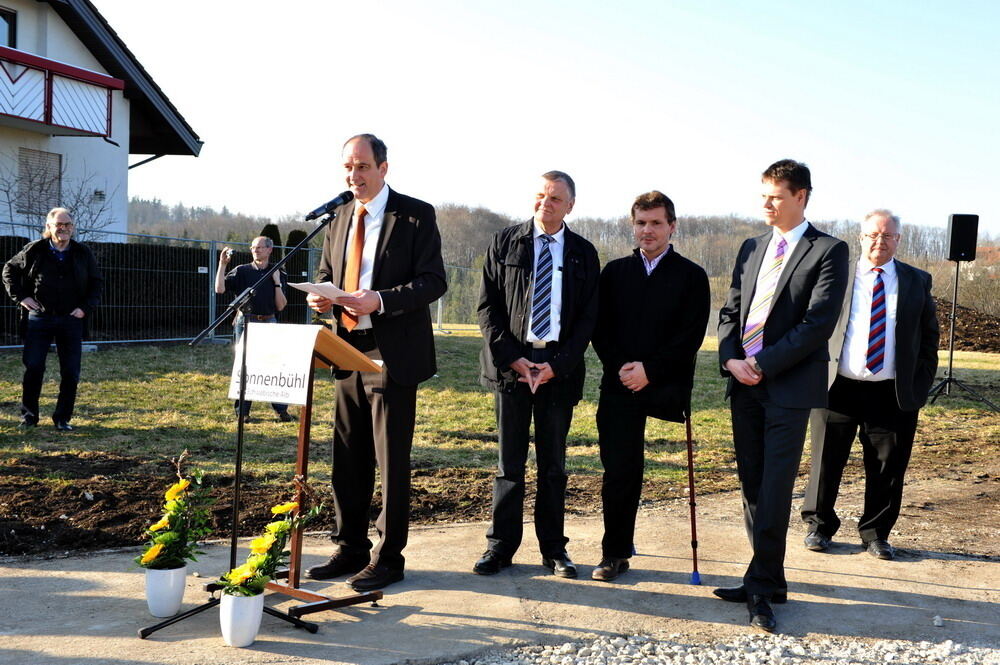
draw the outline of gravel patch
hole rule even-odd
[[[678,633],[663,639],[642,636],[620,637],[602,637],[589,642],[576,642],[545,646],[528,646],[502,651],[491,651],[474,658],[450,662],[446,665],[776,665],[911,665],[941,663],[952,665],[1000,665],[1000,649],[993,646],[966,645],[947,640],[938,643],[891,640],[864,640],[848,638],[800,638],[791,636],[757,634],[740,636],[726,641],[694,643]]]

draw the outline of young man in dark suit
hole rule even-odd
[[[351,573],[348,583],[357,591],[376,590],[403,579],[409,515],[410,455],[414,428],[417,385],[435,374],[436,362],[429,305],[446,292],[446,280],[441,253],[441,242],[432,205],[391,190],[384,182],[388,166],[385,144],[371,133],[350,138],[343,147],[343,164],[346,180],[356,200],[337,208],[335,221],[327,228],[317,281],[331,281],[352,295],[333,301],[310,293],[306,300],[316,312],[333,311],[337,334],[370,358],[384,364],[381,374],[346,372],[337,374],[333,453],[333,489],[337,523],[331,538],[339,548],[326,564],[308,569],[307,576],[323,580]],[[380,539],[373,549],[368,537],[368,513],[374,489],[374,470],[377,463],[381,475],[382,509],[375,523]]]
[[[762,198],[765,221],[773,228],[767,234],[746,240],[739,251],[727,300],[720,312],[718,335],[722,374],[730,378],[726,394],[730,399],[735,453],[742,494],[746,527],[754,553],[739,587],[715,589],[714,593],[724,600],[747,603],[751,625],[772,632],[776,625],[771,603],[785,602],[787,591],[783,562],[793,487],[803,447],[810,409],[826,406],[827,343],[836,325],[847,283],[848,248],[845,243],[815,229],[804,217],[812,186],[809,168],[791,159],[773,163],[762,175]]]
[[[592,343],[603,364],[603,374],[597,420],[601,460],[604,470],[602,489],[604,532],[601,561],[592,572],[592,579],[610,582],[628,569],[643,478],[646,416],[682,423],[689,412],[696,356],[706,333],[710,307],[709,281],[703,268],[680,255],[669,242],[677,227],[674,203],[658,190],[637,196],[631,209],[632,228],[637,246],[632,255],[608,263],[602,271],[599,288],[599,316]]]
[[[900,219],[887,210],[875,210],[864,219],[860,236],[861,254],[850,277],[848,292],[836,330],[830,340],[829,403],[826,409],[814,409],[811,416],[812,469],[801,514],[808,527],[805,546],[812,551],[826,551],[841,524],[834,510],[842,475],[856,434],[861,442],[866,480],[864,510],[858,525],[859,535],[868,553],[880,559],[894,559],[894,549],[887,540],[900,512],[904,476],[912,448],[919,410],[925,403],[937,369],[939,333],[929,274],[894,258],[900,241]]]
[[[575,203],[575,184],[568,174],[553,170],[542,175],[535,199],[533,220],[503,229],[495,235],[485,257],[478,314],[484,341],[481,357],[481,382],[494,391],[499,443],[499,467],[494,481],[491,525],[487,533],[488,549],[472,568],[476,574],[491,575],[508,566],[521,543],[526,464],[532,420],[534,425],[538,483],[534,511],[535,527],[544,566],[560,577],[575,578],[578,570],[567,553],[564,526],[566,440],[574,406],[581,399],[585,373],[584,356],[596,322],[599,261],[594,245],[570,230],[563,221]]]

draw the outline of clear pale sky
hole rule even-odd
[[[486,207],[520,217],[530,216],[536,176],[549,169],[567,170],[578,182],[575,216],[625,215],[635,194],[656,188],[674,198],[679,214],[734,214],[759,218],[759,173],[774,160],[790,156],[810,164],[815,185],[809,218],[859,220],[870,208],[889,207],[909,223],[943,227],[952,212],[979,213],[981,231],[1000,236],[1000,3],[989,1],[770,2],[636,1],[378,1],[95,0],[97,6],[206,144],[199,158],[166,157],[130,172],[130,195],[272,216],[308,211],[346,188],[339,170],[340,146],[352,134],[371,131],[389,144],[389,183],[396,189],[437,204],[449,202]]]

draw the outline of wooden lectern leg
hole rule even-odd
[[[337,598],[333,598],[299,588],[301,572],[301,555],[303,535],[301,529],[297,529],[292,532],[290,540],[290,558],[288,570],[279,572],[276,579],[287,579],[287,583],[271,582],[266,585],[267,590],[286,595],[307,602],[302,605],[290,607],[287,614],[292,617],[369,602],[373,604],[384,596],[382,591],[353,594]],[[300,411],[295,475],[301,482],[296,491],[295,498],[301,508],[304,504],[305,495],[302,485],[307,482],[310,444],[314,369],[310,369],[306,403]]]

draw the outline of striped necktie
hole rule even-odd
[[[742,336],[742,345],[747,358],[755,357],[763,348],[764,325],[770,310],[771,304],[783,263],[783,259],[787,245],[785,238],[780,238],[774,255],[760,283],[760,287],[754,296]]]
[[[365,236],[365,230],[364,219],[367,213],[365,208],[362,204],[358,208],[351,245],[348,251],[343,287],[346,292],[352,293],[360,288],[360,275]],[[341,323],[346,330],[351,331],[358,325],[358,318],[342,309],[341,316]]]
[[[886,323],[886,306],[885,289],[882,277],[883,268],[872,268],[876,274],[872,295],[869,338],[866,367],[872,374],[876,374],[884,368]]]
[[[553,237],[547,234],[543,234],[538,237],[544,242],[538,258],[534,283],[534,290],[532,302],[532,321],[531,332],[540,340],[544,340],[545,336],[549,334],[551,327],[551,298],[553,265],[551,251],[549,245],[554,241]]]

